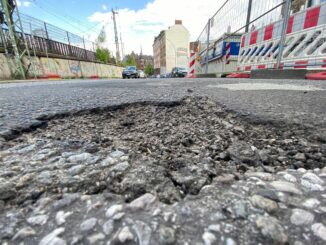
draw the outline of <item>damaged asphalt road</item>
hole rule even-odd
[[[31,126],[40,128],[21,135],[21,131],[34,129],[17,125],[12,127],[14,139],[2,143],[0,154],[0,240],[5,244],[62,244],[254,244],[261,243],[288,244],[325,243],[326,197],[326,143],[323,133],[323,114],[319,105],[314,108],[303,107],[290,114],[285,112],[295,105],[284,105],[281,112],[269,115],[276,107],[263,104],[249,105],[262,96],[248,98],[248,106],[244,100],[244,92],[228,92],[197,84],[184,82],[173,89],[166,80],[155,84],[150,80],[145,82],[148,89],[138,103],[132,103],[133,98],[115,106],[102,104],[95,109],[85,107],[86,99],[80,101],[80,108],[56,110],[54,104],[52,113],[36,114],[40,120]],[[323,91],[308,91],[315,94],[311,100],[316,100]],[[136,88],[140,84],[130,85],[136,95],[140,90]],[[86,84],[78,85],[87,91],[92,85]],[[111,90],[122,89],[117,81]],[[298,101],[299,91],[290,91],[294,96]],[[159,94],[163,95],[151,100],[145,99]],[[262,109],[250,112],[250,106]],[[228,107],[221,100],[233,102]],[[102,83],[95,83],[101,89],[106,86]],[[224,98],[218,98],[222,92],[226,94]],[[238,93],[238,101],[231,97]],[[76,88],[76,83],[70,83],[71,88]],[[288,118],[279,117],[283,112]],[[32,102],[25,101],[26,108]],[[15,113],[11,115],[19,115],[21,108]],[[279,105],[288,99],[279,100]],[[44,111],[48,102],[44,101]],[[72,100],[70,107],[76,106]],[[198,95],[205,92],[207,96]],[[31,114],[24,119],[32,118]]]
[[[145,80],[86,80],[50,81],[9,84],[0,84],[0,136],[11,138],[22,131],[41,126],[42,120],[50,115],[67,114],[77,111],[135,102],[148,101],[166,102],[179,100],[190,94],[196,96],[207,96],[230,110],[258,121],[264,120],[271,121],[286,121],[293,122],[324,131],[320,134],[325,138],[326,118],[326,112],[325,108],[326,100],[325,92],[326,84],[319,81],[263,80],[259,81],[247,79],[238,80],[228,79],[147,79]],[[269,88],[262,91],[262,87]],[[231,86],[230,90],[226,85]]]

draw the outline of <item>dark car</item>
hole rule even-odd
[[[186,77],[187,75],[187,70],[185,68],[175,67],[174,67],[171,72],[171,77],[175,78],[176,77]]]
[[[127,67],[123,70],[122,75],[123,79],[128,78],[139,78],[140,76],[139,72],[137,70],[136,66],[130,66],[128,67]]]

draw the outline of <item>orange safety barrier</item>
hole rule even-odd
[[[250,78],[250,74],[248,73],[234,73],[229,75],[225,78]]]
[[[326,80],[326,72],[318,72],[320,73],[308,74],[306,75],[306,79],[311,80]]]

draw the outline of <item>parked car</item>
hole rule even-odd
[[[174,67],[171,72],[171,77],[175,78],[178,77],[186,77],[188,73],[186,69],[187,68],[175,67]]]
[[[162,78],[170,78],[170,73],[164,73],[166,74],[162,74],[161,77]]]
[[[146,78],[146,73],[145,75],[144,71],[140,70],[138,70],[139,76],[139,78]]]
[[[123,70],[122,75],[123,79],[128,78],[139,78],[140,76],[139,72],[137,70],[136,66],[129,66],[127,67]]]

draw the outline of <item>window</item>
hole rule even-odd
[[[308,5],[307,3],[308,7],[310,7],[314,6],[324,3],[326,3],[326,0],[308,0]]]

